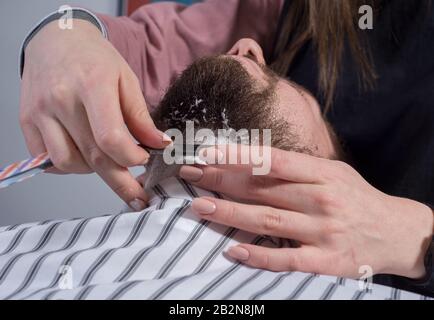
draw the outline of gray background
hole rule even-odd
[[[61,5],[66,4],[81,6],[100,12],[116,15],[119,9],[118,0],[76,0],[70,3],[58,0],[40,0],[36,1],[22,0],[0,0],[0,7],[0,152],[0,167],[19,160],[24,160],[29,156],[18,123],[20,81],[18,75],[18,55],[21,42],[29,30],[42,18],[49,13],[58,9]],[[124,204],[112,192],[96,175],[82,176],[65,176],[43,175],[6,189],[0,189],[0,226],[26,222],[32,222],[49,219],[62,219],[76,217],[92,216],[120,211]]]

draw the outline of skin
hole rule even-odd
[[[422,259],[433,233],[433,213],[427,206],[410,200],[388,196],[370,186],[354,169],[343,163],[274,149],[272,171],[268,177],[252,177],[248,166],[193,168],[184,169],[185,178],[203,187],[231,195],[239,191],[242,197],[254,200],[258,205],[243,205],[235,202],[213,199],[196,199],[192,208],[204,218],[261,234],[268,234],[301,240],[302,246],[297,249],[273,250],[244,244],[228,250],[229,255],[249,265],[274,270],[296,270],[357,277],[359,264],[370,264],[376,273],[386,273],[418,278],[425,274]],[[143,209],[147,199],[141,186],[128,171],[127,167],[146,164],[149,155],[142,149],[137,147],[133,137],[143,144],[156,148],[162,148],[171,142],[155,126],[150,117],[137,78],[120,55],[95,27],[86,21],[75,20],[73,30],[62,30],[53,22],[38,33],[28,46],[25,53],[26,63],[23,74],[20,111],[20,123],[30,152],[34,155],[48,151],[59,173],[88,173],[94,171],[126,202],[137,211]],[[258,62],[264,63],[256,46],[239,46],[237,55],[244,56],[242,49],[256,57]],[[230,177],[234,171],[245,178],[235,181]]]
[[[359,270],[363,266],[370,266],[374,274],[392,274],[415,279],[422,278],[426,272],[423,261],[433,235],[434,219],[432,210],[425,205],[412,200],[390,196],[374,188],[348,164],[309,155],[269,148],[272,155],[271,172],[266,176],[251,176],[253,165],[211,165],[204,167],[183,167],[180,173],[181,177],[200,187],[222,193],[231,199],[241,199],[242,203],[211,198],[201,198],[193,200],[192,209],[203,219],[255,233],[297,240],[301,246],[297,248],[273,249],[247,244],[243,244],[230,248],[227,253],[233,258],[253,267],[279,271],[300,271],[354,278],[360,278]],[[236,157],[242,154],[240,148],[252,148],[247,146],[240,146],[236,149],[219,146],[202,154],[203,160],[214,164],[216,159]],[[254,43],[249,51],[249,43],[238,43],[230,53],[244,57],[248,54],[262,54]],[[263,77],[253,65],[243,58],[238,57],[251,75],[259,80]],[[321,132],[320,126],[313,115],[312,121],[317,131]],[[264,62],[263,57],[256,55],[255,60],[259,63]],[[300,119],[311,119],[305,116]]]
[[[58,173],[88,173],[95,172],[128,204],[137,211],[144,209],[147,197],[141,186],[129,172],[128,167],[146,164],[149,156],[142,148],[138,147],[134,138],[144,145],[155,148],[163,148],[172,141],[157,129],[150,116],[137,78],[126,62],[110,43],[104,39],[99,30],[88,22],[74,19],[74,28],[70,30],[61,30],[55,21],[42,29],[29,44],[25,53],[26,62],[22,80],[20,111],[20,123],[28,148],[33,156],[48,151]]]
[[[292,131],[302,139],[302,143],[314,151],[315,155],[325,158],[335,158],[336,154],[330,133],[322,115],[317,101],[305,89],[290,82],[283,78],[279,78],[275,91],[276,95],[278,99],[276,107],[276,111],[289,123],[293,124]],[[259,44],[255,41],[251,39],[240,39],[228,53],[229,57],[236,60],[241,63],[251,76],[262,86],[267,86],[267,77],[264,73],[262,66],[266,66],[262,50]]]

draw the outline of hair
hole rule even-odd
[[[319,69],[318,80],[319,91],[324,101],[325,113],[329,110],[332,105],[341,68],[343,53],[345,46],[349,48],[358,70],[359,82],[364,89],[373,89],[377,77],[368,42],[358,27],[358,13],[360,5],[371,5],[378,16],[385,5],[389,5],[389,11],[385,19],[391,24],[383,26],[390,35],[394,34],[394,28],[402,28],[409,19],[402,18],[407,14],[411,16],[410,24],[415,22],[414,15],[427,11],[422,9],[424,4],[430,5],[430,0],[411,1],[407,0],[292,0],[288,2],[288,13],[282,22],[282,29],[278,37],[273,59],[272,69],[281,74],[286,74],[297,55],[307,42],[312,41],[316,49]]]
[[[210,129],[216,133],[221,129],[232,129],[236,131],[244,129],[259,129],[260,137],[263,129],[271,129],[272,133],[271,140],[271,146],[284,150],[289,150],[307,153],[312,153],[307,146],[303,145],[298,136],[291,129],[291,125],[275,111],[276,101],[275,89],[279,78],[266,67],[263,68],[268,80],[268,85],[261,85],[251,77],[242,65],[238,61],[226,57],[219,56],[200,59],[187,68],[173,83],[169,88],[153,116],[157,126],[160,130],[175,129],[185,132],[185,122],[194,121],[196,130],[203,129]],[[249,140],[252,138],[249,131]]]

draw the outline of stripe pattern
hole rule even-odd
[[[16,183],[21,182],[30,178],[40,173],[44,172],[47,168],[52,167],[52,163],[47,153],[43,153],[37,157],[19,162],[14,163],[0,170],[0,189],[8,187]]]
[[[283,299],[427,299],[419,295],[377,285],[368,290],[361,290],[357,281],[333,277],[295,272],[278,273],[250,268],[228,258],[224,253],[229,247],[241,243],[249,243],[278,248],[288,245],[288,241],[256,235],[201,220],[189,209],[193,198],[203,196],[218,197],[218,195],[193,187],[182,180],[172,178],[162,183],[152,190],[151,206],[143,212],[108,215],[95,218],[49,221],[0,228],[0,299],[66,299],[70,300],[119,299],[230,299],[252,300]]]

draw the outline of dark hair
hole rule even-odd
[[[431,0],[298,0],[287,1],[287,15],[284,19],[281,32],[278,38],[273,60],[272,68],[281,75],[286,74],[295,58],[300,51],[308,41],[312,41],[316,49],[319,69],[318,82],[319,88],[325,102],[325,111],[329,110],[333,101],[337,83],[340,73],[343,52],[344,48],[348,46],[358,67],[360,83],[366,89],[373,88],[377,76],[367,40],[360,31],[358,27],[358,10],[361,5],[370,5],[374,10],[376,16],[383,13],[383,9],[387,7],[387,12],[383,17],[387,24],[382,26],[389,35],[395,37],[398,31],[408,27],[407,23],[416,23],[420,14],[426,12],[426,7],[431,5]]]
[[[239,62],[227,57],[220,56],[200,59],[194,63],[181,74],[169,88],[153,116],[157,126],[162,131],[174,128],[184,131],[186,121],[195,121],[195,129],[210,129],[216,132],[220,129],[248,130],[255,129],[263,130],[272,129],[271,146],[282,149],[298,151],[307,153],[310,151],[299,145],[299,137],[294,134],[288,122],[278,115],[274,108],[276,104],[275,87],[279,78],[268,69],[264,67],[264,71],[268,79],[268,86],[260,85],[253,79]]]

